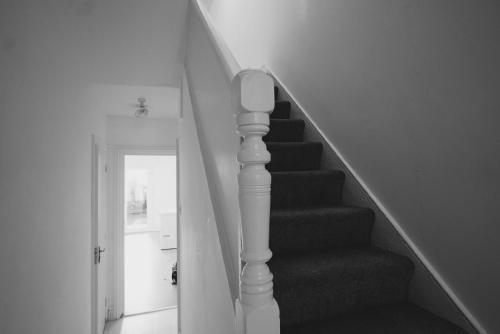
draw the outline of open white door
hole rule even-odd
[[[107,170],[106,163],[106,152],[104,146],[94,138],[92,150],[93,159],[92,186],[92,238],[93,254],[92,275],[92,333],[97,334],[102,334],[104,330],[104,326],[106,318],[106,247],[107,239],[106,208],[106,174]]]

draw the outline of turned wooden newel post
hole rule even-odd
[[[274,83],[272,78],[262,70],[247,70],[239,73],[233,80],[233,102],[237,111],[237,130],[244,139],[237,157],[242,167],[238,176],[239,190],[239,198],[242,226],[242,247],[241,258],[244,264],[240,280],[240,298],[236,304],[238,324],[241,333],[248,334],[279,334],[279,308],[273,297],[273,277],[267,264],[272,255],[269,246],[269,231],[271,176],[264,166],[272,159],[262,139],[269,131],[269,115],[274,108]]]

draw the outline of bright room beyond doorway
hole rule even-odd
[[[124,194],[124,297],[124,315],[126,316],[155,311],[177,306],[177,286],[172,283],[172,267],[177,263],[177,225],[176,202],[176,157],[172,155],[125,155]]]

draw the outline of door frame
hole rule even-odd
[[[91,334],[98,334],[98,310],[98,274],[97,265],[95,262],[95,247],[99,246],[99,191],[99,166],[98,159],[100,150],[104,152],[105,160],[105,165],[107,165],[107,148],[103,140],[99,137],[93,134],[91,138],[91,217],[90,254],[91,276]],[[106,174],[103,174],[102,181],[106,190],[108,182]],[[107,194],[105,193],[103,197],[106,201]],[[106,268],[102,266],[101,270],[106,270]],[[104,286],[106,286],[108,282],[104,281]],[[106,230],[107,228],[107,215],[106,217]],[[107,297],[105,292],[104,298]],[[104,207],[104,211],[108,208]]]
[[[110,194],[107,199],[110,204],[108,218],[112,226],[113,253],[112,255],[113,269],[110,274],[111,278],[110,282],[113,295],[112,299],[112,304],[108,306],[108,316],[110,320],[118,319],[124,316],[124,281],[125,277],[124,266],[124,214],[125,210],[124,203],[124,175],[125,177],[124,164],[126,155],[173,155],[179,158],[176,146],[140,146],[114,145],[107,148],[111,155],[109,163]],[[177,181],[176,188],[178,188],[178,176],[179,172],[177,169]]]

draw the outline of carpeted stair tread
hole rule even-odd
[[[271,172],[272,179],[271,196],[271,209],[286,208],[307,208],[316,207],[339,206],[341,203],[342,191],[345,175],[342,171],[336,170],[317,170],[313,171],[295,171]]]
[[[296,253],[273,257],[269,263],[272,272],[274,276],[274,296],[280,306],[280,317],[282,326],[306,322],[315,319],[320,319],[363,309],[374,306],[403,301],[407,299],[407,288],[413,272],[413,263],[406,257],[373,247],[347,248],[316,252]]]
[[[287,119],[290,117],[290,113],[291,105],[289,101],[282,101],[279,100],[275,101],[275,106],[273,111],[270,116],[271,119]]]
[[[270,116],[270,132],[263,138],[271,155],[271,162],[265,166],[272,175],[269,245],[274,255],[268,263],[273,276],[274,296],[280,308],[281,334],[467,334],[464,330],[408,302],[408,286],[414,272],[414,264],[409,258],[372,246],[371,235],[375,218],[373,210],[368,208],[350,207],[342,203],[342,193],[346,175],[341,170],[320,170],[323,147],[320,142],[304,142],[305,121],[298,119],[290,119],[291,103],[283,100],[279,88],[274,86],[275,107]]]
[[[466,334],[467,332],[455,325],[411,303],[398,303],[369,309],[360,312],[351,314],[347,316],[335,317],[319,321],[313,321],[304,324],[281,328],[281,334],[375,334]]]
[[[323,146],[321,142],[266,142],[268,152],[270,152],[272,159],[270,163],[265,166],[270,171],[288,171],[311,170],[316,170],[320,169],[322,152]]]
[[[374,214],[372,210],[368,208],[340,206],[342,207],[311,208],[301,209],[277,209],[271,211],[270,220],[270,246],[275,256],[279,254],[294,252],[304,252],[315,250],[343,247],[361,246],[370,244],[371,234],[374,218]]]
[[[303,135],[305,124],[304,120],[298,119],[270,119],[270,131],[263,139],[264,141],[269,142],[299,142],[303,141]]]

